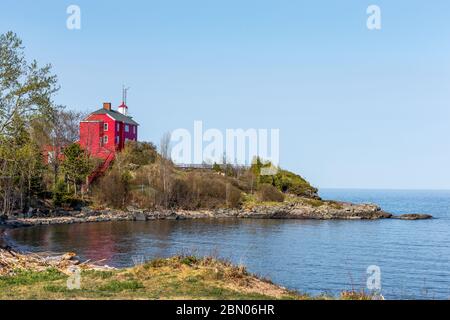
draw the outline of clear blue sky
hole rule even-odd
[[[163,133],[178,128],[192,128],[194,120],[203,120],[205,128],[280,128],[280,162],[282,166],[300,173],[318,187],[333,187],[450,189],[450,0],[423,1],[310,0],[306,1],[208,1],[181,0],[141,1],[34,1],[0,0],[0,32],[14,30],[24,41],[28,55],[42,63],[51,62],[62,86],[56,101],[78,110],[94,110],[104,101],[120,103],[122,82],[130,86],[128,104],[135,119],[140,122],[140,139],[158,142]],[[382,14],[382,30],[370,32],[366,27],[366,7],[371,4],[380,5]],[[66,7],[71,4],[79,4],[82,14],[82,30],[71,31],[66,28]]]

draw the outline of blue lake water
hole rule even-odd
[[[179,253],[213,254],[230,259],[236,263],[245,264],[251,272],[271,278],[275,282],[289,288],[313,294],[327,293],[337,295],[340,291],[351,288],[358,290],[366,288],[367,268],[373,264],[381,269],[381,291],[387,299],[450,299],[450,191],[412,191],[323,189],[321,193],[322,198],[364,203],[377,203],[386,211],[397,214],[406,213],[431,213],[436,219],[412,221],[395,220],[357,221],[261,220],[240,219],[126,222],[46,226],[9,230],[9,240],[13,245],[29,251],[76,251],[82,259],[100,260],[105,259],[104,263],[119,267],[130,266],[143,259],[168,256]]]

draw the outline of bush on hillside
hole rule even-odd
[[[265,201],[274,202],[283,202],[285,197],[283,193],[282,193],[275,187],[269,184],[263,184],[259,186],[259,189],[257,193],[257,197],[259,201],[262,201],[267,202]]]
[[[132,170],[127,168],[127,163],[115,164],[109,172],[98,180],[93,188],[93,197],[97,203],[116,208],[125,208],[129,205],[147,209],[168,208],[193,210],[198,209],[210,209],[230,207],[239,207],[241,199],[241,191],[236,185],[235,180],[212,172],[184,172],[176,170],[171,164],[162,165],[159,160],[153,164],[146,165]]]
[[[298,196],[314,198],[319,198],[317,194],[318,190],[310,185],[307,181],[300,176],[296,174],[289,171],[278,168],[276,175],[261,175],[262,169],[271,167],[273,165],[268,161],[264,161],[258,157],[253,160],[252,166],[249,171],[254,174],[254,176],[258,177],[257,180],[258,184],[271,184],[279,190],[284,193],[288,193],[293,194]]]
[[[226,165],[223,174],[218,174],[219,165],[215,165],[213,170],[184,171],[175,167],[172,162],[160,157],[153,145],[148,143],[129,142],[122,153],[117,156],[111,169],[102,177],[97,180],[92,193],[95,202],[111,207],[124,208],[131,206],[148,209],[167,208],[195,210],[200,209],[231,208],[240,207],[243,193],[252,194],[256,193],[256,198],[260,201],[273,201],[280,202],[284,201],[284,192],[311,198],[317,198],[317,190],[301,177],[291,172],[279,169],[277,174],[270,176],[260,175],[260,169],[268,165],[260,162],[248,169]]]
[[[267,183],[272,185],[282,192],[304,197],[318,198],[317,194],[318,190],[310,185],[307,181],[300,176],[286,170],[279,169],[276,175],[270,176],[261,176],[260,183]]]
[[[158,155],[155,145],[153,143],[145,142],[128,141],[125,146],[124,150],[121,154],[125,159],[125,161],[131,164],[139,166],[146,165],[151,163],[155,163]]]
[[[276,175],[274,180],[275,184],[281,191],[290,193],[298,196],[313,197],[318,197],[317,195],[318,189],[312,186],[303,178],[299,175],[293,173],[289,171],[280,169]]]
[[[92,188],[92,193],[94,198],[97,202],[111,207],[118,208],[123,208],[127,206],[129,200],[130,180],[130,176],[128,172],[125,172],[121,174],[118,170],[112,169],[104,176],[100,178]]]
[[[241,191],[233,185],[224,177],[208,173],[196,173],[192,172],[181,178],[175,179],[171,190],[171,206],[180,207],[186,209],[196,209],[203,208],[210,209],[228,207],[237,207],[240,205],[241,195]]]

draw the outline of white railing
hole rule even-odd
[[[207,163],[199,164],[190,164],[176,163],[174,164],[177,168],[184,169],[201,169],[212,170],[214,166],[213,164],[205,164]],[[251,167],[249,166],[244,165],[226,164],[218,164],[221,169],[224,169],[229,165],[235,169],[247,169]]]

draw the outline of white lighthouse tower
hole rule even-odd
[[[118,112],[126,116],[127,116],[128,111],[128,107],[124,104],[126,103],[122,103],[118,108]]]

